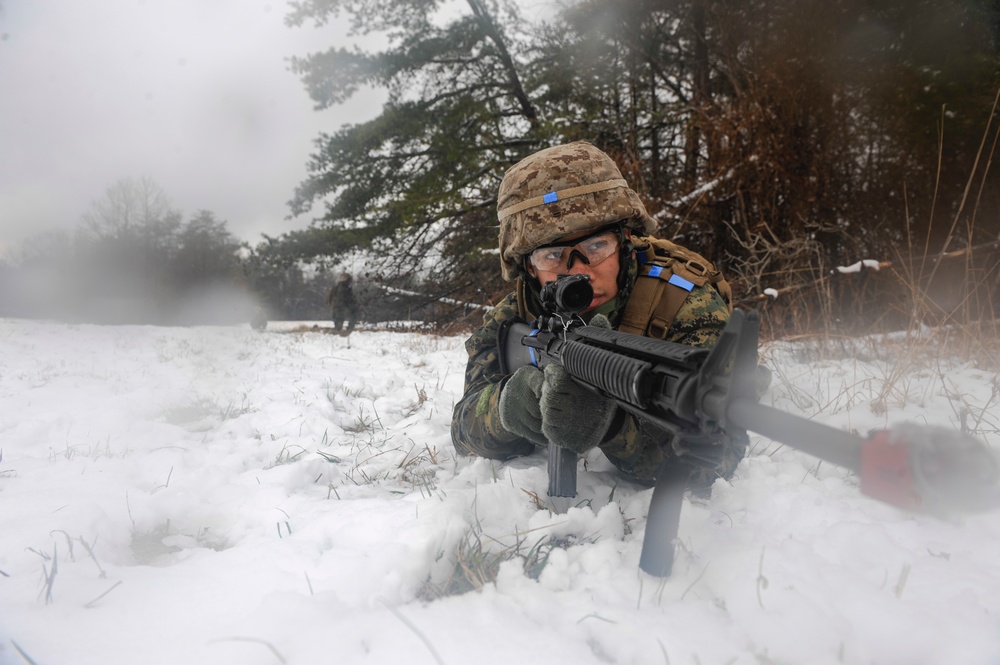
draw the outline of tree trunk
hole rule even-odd
[[[467,0],[470,7],[482,26],[486,35],[497,47],[499,56],[508,75],[512,92],[520,107],[522,115],[528,120],[533,130],[537,129],[539,124],[537,110],[526,93],[524,89],[512,58],[509,53],[504,40],[490,14],[479,0]]]

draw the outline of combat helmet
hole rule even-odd
[[[523,257],[534,249],[568,235],[621,222],[638,234],[647,235],[655,231],[655,222],[650,218],[638,196],[628,185],[614,161],[606,154],[588,142],[579,141],[542,150],[518,162],[506,172],[498,192],[499,245],[503,277],[509,281],[522,274]]]

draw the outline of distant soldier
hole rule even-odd
[[[257,306],[251,319],[250,326],[255,330],[265,330],[268,322],[267,317],[262,307]]]
[[[358,319],[358,308],[353,291],[352,276],[345,272],[340,274],[336,282],[330,289],[326,297],[326,302],[331,311],[331,318],[334,324],[334,330],[346,334],[351,333]],[[346,322],[346,329],[341,331],[342,324]]]

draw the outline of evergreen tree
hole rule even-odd
[[[172,264],[174,276],[173,280],[180,288],[185,289],[226,282],[233,282],[239,274],[239,259],[237,255],[240,245],[228,230],[226,221],[217,220],[211,211],[201,210],[196,213],[188,223],[183,226],[178,235],[178,245]]]
[[[340,12],[349,17],[357,34],[381,33],[389,46],[378,51],[335,49],[293,63],[320,109],[341,102],[364,85],[383,86],[391,93],[380,117],[318,138],[308,178],[298,189],[291,210],[302,215],[321,202],[325,210],[313,229],[281,239],[295,245],[297,257],[341,253],[353,247],[376,248],[386,259],[385,274],[422,267],[441,282],[487,284],[486,295],[469,290],[459,295],[486,299],[504,288],[496,281],[496,256],[482,254],[495,244],[495,193],[504,169],[525,154],[554,143],[586,138],[611,154],[660,224],[660,232],[711,256],[734,281],[738,294],[759,293],[762,287],[815,280],[836,265],[964,246],[999,234],[1000,187],[988,169],[995,130],[993,103],[1000,84],[1000,5],[990,0],[668,0],[581,0],[563,5],[547,22],[528,27],[508,4],[468,0],[461,15],[435,20],[443,2],[317,0],[295,4],[289,22],[324,21]]]
[[[538,147],[539,114],[522,85],[511,27],[519,21],[514,5],[486,0],[467,0],[463,13],[446,19],[440,15],[445,2],[334,0],[294,3],[291,24],[312,20],[320,23],[341,12],[349,15],[356,34],[383,33],[389,46],[375,53],[339,48],[293,61],[293,69],[301,75],[319,109],[343,101],[365,84],[384,86],[390,94],[380,116],[368,122],[346,126],[333,134],[318,137],[307,177],[292,201],[292,212],[300,216],[322,201],[326,209],[309,237],[317,242],[313,254],[338,253],[352,247],[373,247],[386,259],[378,268],[389,279],[421,269],[431,279],[449,279],[465,259],[495,244],[495,195],[504,168]]]

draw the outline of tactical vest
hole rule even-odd
[[[733,307],[731,287],[714,265],[699,254],[668,240],[648,236],[634,238],[638,268],[636,283],[630,295],[618,331],[660,339],[665,338],[672,322],[694,288],[711,284],[721,296],[731,313]],[[526,305],[527,295],[523,280],[518,280],[517,295],[519,315],[523,318],[529,318]]]
[[[693,288],[711,284],[724,300],[731,313],[733,309],[732,288],[712,263],[697,253],[667,240],[650,236],[635,238],[638,269],[636,283],[630,295],[618,330],[659,339],[665,338],[672,322]]]

